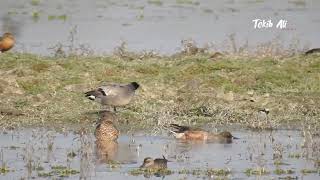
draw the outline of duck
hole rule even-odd
[[[116,111],[116,107],[124,106],[130,103],[135,93],[135,91],[141,86],[136,82],[132,82],[128,84],[110,84],[102,86],[101,86],[93,90],[86,92],[85,95],[87,98],[94,101],[98,101],[101,105],[106,106],[110,106],[114,108],[114,111]]]
[[[120,132],[114,124],[115,117],[114,114],[108,111],[104,112],[103,112],[97,126],[96,125],[95,133],[96,141],[99,142],[109,142],[113,141],[116,142],[119,136]]]
[[[0,52],[2,53],[9,50],[13,47],[15,43],[15,39],[13,35],[14,34],[12,34],[8,32],[6,34],[5,32],[1,38],[0,36]]]
[[[108,111],[104,111],[101,115],[95,130],[96,144],[96,151],[99,161],[104,162],[108,161],[109,160],[113,160],[116,156],[118,149],[118,144],[117,140],[119,136],[120,132],[114,124],[115,118],[114,114]]]
[[[154,159],[150,157],[146,157],[143,162],[143,163],[140,167],[140,168],[153,169],[166,169],[167,167],[167,162],[169,162],[163,155],[163,158],[158,158]]]
[[[306,55],[317,53],[320,53],[320,48],[315,48],[311,49],[305,52],[305,56]]]
[[[192,128],[188,126],[181,126],[177,124],[170,124],[170,127],[174,129],[174,130],[170,132],[174,132],[173,133],[177,139],[188,140],[193,140],[210,141],[222,143],[232,143],[232,140],[235,139],[240,139],[238,138],[233,136],[229,131],[225,131],[218,133],[212,133],[204,130],[200,128]]]

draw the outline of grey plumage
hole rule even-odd
[[[124,106],[130,103],[131,100],[135,93],[135,90],[139,88],[139,84],[135,82],[131,82],[133,83],[125,84],[112,84],[101,86],[94,90],[86,92],[85,94],[90,100],[94,100],[99,102],[103,105],[108,105],[113,107]]]

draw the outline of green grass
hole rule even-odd
[[[92,122],[95,117],[87,114],[100,108],[98,104],[88,100],[83,96],[83,92],[92,89],[104,82],[114,82],[125,83],[136,81],[142,84],[132,103],[125,108],[120,108],[118,113],[120,121],[128,121],[130,128],[138,128],[153,127],[155,123],[163,123],[167,121],[195,122],[201,124],[210,122],[227,124],[232,123],[240,123],[244,126],[254,127],[257,110],[261,108],[270,108],[270,119],[275,126],[288,123],[318,122],[320,111],[320,93],[320,57],[316,55],[308,56],[297,56],[280,59],[269,57],[262,58],[256,57],[241,57],[225,56],[215,60],[210,59],[210,54],[182,55],[166,57],[149,57],[141,58],[133,53],[131,58],[121,58],[116,56],[96,57],[84,57],[74,56],[63,58],[45,57],[28,54],[5,53],[0,55],[0,74],[7,74],[0,81],[0,97],[2,101],[2,106],[9,109],[22,111],[25,115],[13,118],[6,116],[2,118],[10,123],[14,121],[27,125],[38,124],[45,119],[47,123],[53,122],[58,126],[67,123],[80,123]]]

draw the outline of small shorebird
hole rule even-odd
[[[170,127],[174,129],[175,130],[171,131],[175,136],[177,139],[190,140],[205,140],[217,142],[222,143],[232,143],[233,138],[234,139],[239,139],[235,137],[230,133],[231,132],[226,131],[218,133],[211,133],[199,128],[193,128],[186,126],[182,126],[175,124],[170,124]]]
[[[143,163],[140,167],[140,168],[157,169],[166,169],[167,167],[167,162],[169,162],[163,155],[163,158],[158,158],[154,159],[150,157],[145,158]]]
[[[94,90],[86,92],[85,95],[91,100],[95,100],[99,102],[103,105],[108,105],[113,107],[115,112],[116,111],[116,107],[128,105],[132,99],[134,95],[136,90],[138,89],[140,85],[136,82],[132,82],[126,85],[122,84],[108,84],[110,85],[101,86]]]
[[[0,51],[1,53],[9,50],[13,47],[15,43],[15,39],[13,35],[10,33],[4,33],[2,37],[0,37]]]

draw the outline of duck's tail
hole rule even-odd
[[[106,93],[102,90],[104,89],[99,88],[98,89],[86,92],[85,95],[86,98],[87,96],[90,100],[94,100],[98,97],[102,96],[106,96]]]

